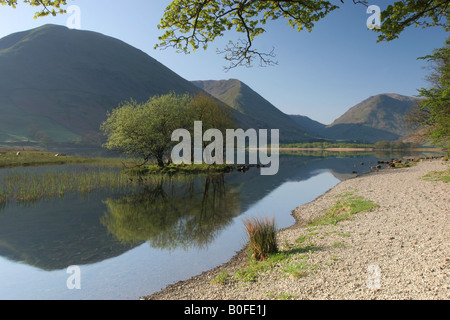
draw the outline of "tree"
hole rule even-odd
[[[234,118],[230,107],[226,106],[222,103],[216,100],[210,96],[204,93],[200,92],[193,97],[191,102],[189,106],[189,117],[192,121],[192,125],[194,121],[202,121],[203,126],[204,130],[212,129],[212,128],[220,130],[223,133],[225,133],[226,129],[231,129],[235,128]]]
[[[107,120],[101,125],[101,129],[107,137],[105,148],[141,158],[145,163],[155,157],[159,166],[164,166],[164,157],[174,144],[171,140],[171,136],[173,131],[180,128],[186,128],[189,126],[187,114],[187,109],[191,99],[188,94],[182,95],[171,94],[152,97],[147,102],[140,104],[133,100],[123,104],[118,108],[108,113]]]
[[[101,125],[101,129],[107,137],[105,148],[141,158],[145,163],[155,157],[159,166],[164,166],[164,157],[175,144],[172,140],[172,133],[177,129],[187,129],[193,137],[195,121],[202,121],[203,130],[215,128],[223,132],[227,129],[234,128],[234,119],[230,109],[211,97],[201,93],[192,97],[188,94],[181,95],[171,94],[152,97],[147,102],[140,104],[133,100],[125,103],[108,113],[107,120]]]
[[[240,66],[250,66],[256,58],[262,66],[275,64],[273,50],[269,52],[262,52],[254,48],[254,42],[256,37],[266,32],[265,26],[268,21],[282,19],[287,20],[289,26],[300,31],[304,29],[311,31],[315,23],[340,7],[330,1],[322,0],[302,0],[280,1],[245,0],[174,0],[166,9],[162,19],[158,27],[165,31],[156,47],[166,48],[171,47],[175,48],[180,52],[189,53],[200,48],[207,49],[208,45],[218,37],[222,37],[226,31],[234,30],[244,37],[234,42],[230,42],[225,48],[217,51],[225,54],[225,59],[230,62],[229,68]],[[449,23],[450,0],[399,0],[385,9],[381,14],[382,29],[372,29],[380,33],[378,41],[389,41],[397,38],[404,29],[413,25],[422,27],[441,26],[449,30]],[[351,0],[355,4],[361,4],[368,7],[368,0],[361,1]],[[339,1],[344,4],[344,0]]]
[[[40,17],[51,15],[56,16],[54,15],[66,13],[66,10],[61,7],[67,5],[67,0],[23,0],[24,3],[27,3],[32,6],[39,7],[40,11],[35,12],[35,18]],[[0,0],[0,5],[8,5],[14,8],[17,6],[18,0]]]
[[[410,115],[409,120],[414,122],[419,123],[420,127],[425,128],[427,137],[431,139],[433,143],[446,148],[450,148],[450,57],[450,36],[446,41],[444,47],[434,50],[433,54],[420,58],[432,62],[432,73],[427,77],[432,87],[419,89],[420,96],[424,98],[417,107]]]
[[[250,66],[256,58],[261,65],[271,65],[276,64],[274,52],[263,52],[253,47],[256,37],[266,32],[265,26],[270,20],[286,19],[289,26],[300,31],[305,29],[311,32],[315,23],[326,17],[330,13],[339,8],[338,4],[343,4],[345,0],[288,0],[284,1],[252,0],[173,0],[166,9],[158,27],[165,31],[156,47],[164,48],[171,47],[176,48],[179,52],[189,53],[200,48],[207,49],[208,45],[218,37],[222,37],[226,31],[234,30],[244,37],[234,42],[230,42],[225,48],[217,51],[226,55],[225,59],[230,62],[229,68],[240,66]],[[397,38],[407,28],[413,26],[429,27],[434,26],[442,26],[448,31],[450,27],[450,0],[398,0],[381,12],[381,29],[372,29],[380,33],[378,41],[390,41]],[[60,14],[67,11],[61,7],[67,4],[67,0],[23,0],[23,2],[40,8],[35,17]],[[18,0],[0,0],[0,4],[16,7]],[[368,6],[371,0],[347,0],[355,4]]]

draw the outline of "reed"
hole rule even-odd
[[[62,197],[66,194],[72,192],[77,192],[83,194],[88,194],[95,190],[103,189],[116,190],[125,188],[138,183],[132,181],[124,174],[120,170],[108,169],[97,167],[84,166],[63,170],[39,170],[35,171],[31,170],[22,170],[18,171],[12,170],[3,170],[0,175],[0,204],[10,202],[30,202],[48,198]]]
[[[276,227],[274,219],[267,218],[251,218],[245,220],[244,223],[245,229],[247,233],[248,239],[248,249],[251,257],[259,261],[267,259],[270,255],[278,252],[277,241]]]

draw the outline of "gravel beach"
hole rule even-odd
[[[244,253],[239,253],[228,263],[190,279],[176,283],[159,292],[141,298],[156,300],[255,300],[278,299],[319,300],[362,300],[381,299],[386,300],[409,299],[446,300],[450,298],[450,183],[422,179],[426,174],[433,171],[443,171],[449,169],[449,163],[435,158],[434,160],[424,160],[409,168],[384,169],[343,181],[323,195],[312,202],[296,208],[292,213],[297,222],[292,227],[278,231],[278,240],[280,251],[289,253],[288,258],[260,272],[249,281],[235,276],[249,264]],[[355,214],[351,219],[340,221],[336,224],[313,226],[307,224],[321,216],[345,194],[362,197],[375,203],[379,206],[367,212]]]

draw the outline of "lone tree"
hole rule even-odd
[[[235,126],[233,116],[229,109],[211,97],[201,93],[192,97],[188,94],[180,95],[172,93],[166,95],[154,96],[144,103],[138,103],[133,100],[125,103],[108,113],[107,120],[101,125],[101,129],[107,137],[106,148],[143,159],[143,165],[152,159],[156,159],[158,166],[164,167],[164,158],[176,143],[172,141],[172,133],[177,129],[188,129],[193,136],[194,126],[194,121],[202,121],[204,130],[214,128],[224,131]]]
[[[147,102],[140,104],[133,100],[125,103],[108,114],[107,120],[101,125],[101,129],[107,137],[106,148],[132,156],[140,157],[145,163],[154,158],[159,166],[164,166],[164,157],[172,146],[171,136],[173,131],[180,128],[187,128],[189,125],[187,116],[187,109],[191,99],[189,95],[177,95],[171,92],[170,94],[152,97]]]

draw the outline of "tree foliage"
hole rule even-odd
[[[231,41],[223,48],[218,50],[230,64],[228,68],[239,66],[251,66],[255,60],[259,60],[260,65],[271,65],[276,64],[274,51],[263,52],[255,48],[254,43],[257,37],[266,32],[266,24],[271,21],[282,19],[286,20],[289,26],[299,31],[306,29],[310,32],[316,23],[338,8],[346,2],[367,7],[371,0],[273,0],[173,0],[166,9],[158,27],[164,32],[155,48],[164,48],[171,47],[175,48],[180,52],[189,53],[200,48],[207,49],[209,44],[215,41],[219,37],[223,37],[227,31],[233,30],[242,37],[235,41]],[[407,28],[413,26],[429,27],[434,26],[443,26],[448,32],[450,17],[450,0],[397,0],[385,8],[381,13],[381,29],[372,29],[379,34],[379,41],[390,41],[397,38]],[[41,9],[35,13],[35,17],[67,13],[63,7],[67,4],[67,0],[23,0],[23,2]],[[0,0],[0,4],[16,7],[19,0]]]
[[[402,0],[400,1],[396,1],[393,5],[389,5],[381,14],[382,24],[379,37],[379,41],[387,40],[388,41],[398,38],[405,28],[412,26],[418,27],[420,26],[424,28],[429,27],[438,26],[443,27],[446,31],[450,30],[449,21],[450,23],[450,0]]]
[[[193,137],[194,121],[203,121],[203,130],[214,128],[223,131],[228,128],[234,128],[234,119],[232,114],[222,105],[212,98],[204,94],[200,94],[193,97],[188,94],[180,95],[171,93],[164,95],[152,97],[146,102],[140,104],[133,100],[125,103],[108,113],[107,120],[101,125],[101,129],[107,137],[106,148],[143,159],[144,163],[152,159],[156,159],[159,166],[165,166],[164,158],[175,144],[172,140],[172,133],[177,129],[188,129]]]
[[[230,41],[226,47],[217,51],[225,54],[225,59],[230,62],[229,68],[240,66],[251,66],[254,60],[259,60],[260,65],[269,65],[276,64],[274,52],[262,52],[254,47],[255,38],[266,32],[265,25],[270,21],[281,19],[286,20],[288,25],[299,31],[306,29],[311,32],[316,22],[324,18],[330,13],[339,8],[338,4],[345,1],[309,0],[271,1],[253,0],[174,0],[166,9],[158,28],[165,30],[156,47],[164,48],[171,47],[176,48],[180,52],[189,53],[200,48],[207,49],[208,45],[217,38],[224,36],[225,32],[233,29],[244,36],[234,42]],[[404,29],[411,26],[444,26],[448,31],[450,0],[399,0],[388,6],[381,14],[382,29],[374,29],[379,34],[379,41],[396,39]],[[368,6],[369,2],[365,0],[361,1],[351,0],[355,4]]]
[[[193,121],[202,121],[203,126],[206,130],[214,128],[219,130],[223,133],[225,133],[226,129],[233,129],[235,125],[232,113],[230,108],[225,106],[220,102],[211,97],[204,93],[201,92],[192,97],[190,105],[188,109],[188,116],[192,121],[190,129],[193,129]]]
[[[119,107],[108,113],[107,120],[101,125],[101,129],[107,137],[106,148],[141,158],[146,162],[155,157],[159,166],[164,166],[164,156],[172,145],[171,136],[174,130],[188,126],[186,115],[187,106],[190,102],[190,97],[186,94],[181,96],[171,93],[170,94],[152,97],[147,102],[140,104],[133,100],[126,102]]]
[[[66,10],[61,7],[67,5],[67,0],[23,0],[23,2],[30,5],[34,7],[38,7],[40,9],[35,14],[35,18],[40,17],[51,15],[56,16],[54,15],[66,13]],[[18,0],[0,0],[0,5],[8,5],[14,8],[18,5]]]
[[[433,143],[440,145],[446,148],[450,148],[450,36],[443,47],[435,50],[433,54],[420,58],[432,62],[432,73],[427,77],[432,87],[428,88],[422,88],[419,90],[420,96],[424,98],[419,105],[418,109],[412,112],[413,121],[419,122],[420,126],[426,128],[427,137],[431,139]]]

